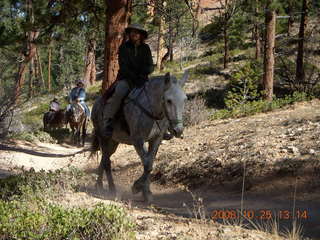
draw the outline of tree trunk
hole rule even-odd
[[[170,62],[173,62],[173,37],[174,39],[173,32],[173,25],[170,19],[169,22],[170,20],[169,25],[169,52]]]
[[[159,16],[159,25],[158,30],[159,28],[158,35],[158,39],[157,52],[157,56],[156,65],[159,72],[161,69],[161,61],[164,55],[164,51],[165,51],[164,47],[165,43],[164,38],[164,21],[162,17],[163,16]]]
[[[167,51],[163,57],[162,56],[160,67],[160,71],[163,71],[164,69],[164,64],[168,59],[170,55],[170,49],[168,46]]]
[[[195,8],[194,9],[195,14],[194,18],[192,22],[192,37],[195,37],[197,31],[198,31],[200,19],[201,9],[201,0],[198,0],[194,1]]]
[[[39,48],[37,48],[36,51],[37,68],[37,70],[36,75],[38,79],[39,75],[40,72],[41,84],[42,82],[42,88],[45,89],[45,82],[43,74],[42,65],[40,56],[39,52]]]
[[[105,61],[104,70],[104,79],[102,85],[102,92],[109,88],[116,79],[117,74],[119,69],[118,60],[118,49],[122,42],[124,34],[123,34],[128,22],[131,12],[131,8],[132,0],[105,0],[106,7],[106,15],[105,38],[105,54],[104,63]]]
[[[23,59],[20,64],[19,67],[17,75],[15,79],[15,87],[13,99],[16,104],[21,94],[21,90],[23,85],[25,81],[25,75],[26,69],[28,65],[31,60],[36,54],[36,46],[34,42],[37,38],[39,34],[39,32],[35,30],[33,30],[26,33],[27,38],[25,46],[25,49],[23,49],[21,54],[22,54]],[[34,22],[33,15],[32,4],[32,0],[26,0],[26,5],[27,13],[26,22],[31,24]]]
[[[288,7],[288,14],[289,16],[287,24],[287,36],[289,37],[291,34],[291,30],[293,26],[294,20],[293,15],[293,11],[292,0],[290,0],[288,4],[289,4]]]
[[[260,30],[258,20],[258,12],[259,14],[258,4],[256,0],[255,5],[256,5],[255,8],[254,26],[254,31],[255,49],[255,58],[256,60],[260,59],[261,55],[261,45],[260,34]]]
[[[156,10],[154,2],[150,0],[148,0],[147,3],[147,15],[148,17],[146,21],[148,23],[153,23],[155,20],[155,16]]]
[[[300,26],[299,31],[298,50],[296,62],[296,82],[298,82],[303,83],[305,78],[304,65],[304,51],[305,31],[307,24],[308,8],[309,4],[309,0],[303,0],[302,10],[301,15]]]
[[[34,95],[34,88],[33,84],[35,77],[34,79],[35,75],[35,70],[34,65],[35,67],[34,61],[35,63],[34,59],[35,60],[33,57],[30,61],[29,66],[29,87],[28,98],[31,99]]]
[[[261,55],[261,46],[260,33],[259,26],[256,24],[254,28],[255,28],[255,59],[258,60],[260,59]]]
[[[229,43],[228,26],[228,18],[227,14],[228,0],[225,0],[225,5],[224,22],[223,32],[224,38],[224,68],[225,70],[228,66],[229,58]]]
[[[271,101],[273,96],[273,91],[274,69],[274,64],[275,62],[274,57],[275,37],[276,15],[275,11],[273,10],[269,10],[270,4],[271,6],[271,1],[268,1],[267,9],[265,17],[266,32],[265,35],[266,39],[265,40],[264,61],[264,67],[263,86],[265,93],[265,99],[269,101]]]
[[[93,85],[96,81],[96,69],[95,58],[96,40],[93,38],[88,41],[87,46],[86,56],[85,65],[84,76],[84,80],[86,84]]]
[[[51,57],[52,53],[52,49],[50,45],[49,47],[48,52],[48,92],[51,92],[51,61],[52,55]]]

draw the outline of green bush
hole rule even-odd
[[[83,208],[76,208],[66,209],[60,206],[39,201],[37,205],[26,202],[22,202],[14,201],[8,202],[0,200],[0,239],[13,240],[27,239],[50,240],[56,240],[69,239],[76,240],[99,239],[103,240],[116,239],[134,239],[134,233],[132,232],[134,225],[129,219],[123,209],[114,205],[108,205],[98,204],[91,209]]]
[[[262,96],[258,88],[261,75],[261,67],[258,63],[254,62],[249,62],[237,70],[233,75],[227,88],[227,92],[225,98],[225,104],[228,109],[234,109],[241,105],[242,105],[250,101],[258,100]]]
[[[49,133],[39,130],[34,130],[36,131],[28,132],[24,132],[16,134],[12,134],[11,137],[12,138],[19,140],[22,140],[30,142],[38,141],[43,142],[55,143],[57,142]]]
[[[252,115],[257,113],[270,111],[298,102],[311,100],[313,97],[305,93],[295,92],[291,95],[290,95],[285,96],[287,97],[274,99],[273,101],[259,100],[243,103],[245,104],[234,105],[236,106],[230,109],[225,109],[219,110],[215,112],[211,115],[211,119],[221,119],[235,117],[242,117]]]
[[[48,197],[48,194],[58,192],[62,189],[65,190],[76,190],[80,182],[84,176],[83,172],[75,168],[70,168],[68,172],[67,171],[59,170],[46,172],[42,170],[43,171],[36,172],[32,169],[28,171],[22,171],[22,173],[17,175],[13,175],[3,179],[0,179],[0,199],[4,200],[25,199],[29,199],[33,197],[38,198],[45,195]]]
[[[106,240],[113,239],[134,239],[134,234],[132,231],[135,226],[129,219],[124,209],[113,205],[108,205],[98,204],[90,209],[86,208],[66,208],[52,203],[56,197],[61,197],[61,193],[65,190],[75,190],[84,176],[83,172],[75,168],[70,168],[68,172],[60,170],[53,172],[35,172],[34,170],[24,171],[20,175],[12,176],[0,180],[0,239],[11,240],[27,240],[31,239],[46,240],[58,240],[71,239],[75,240],[100,239]]]

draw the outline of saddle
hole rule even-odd
[[[142,91],[137,91],[137,90],[142,88],[134,88],[132,89],[131,89],[127,96],[123,98],[122,102],[118,111],[115,115],[114,119],[116,122],[120,122],[121,125],[124,130],[130,135],[129,125],[128,124],[125,118],[124,111],[124,105],[128,102],[134,100],[132,99],[136,99],[141,92]],[[112,96],[115,90],[116,85],[118,80],[116,80],[105,92],[102,97],[104,106],[106,104],[107,104],[108,99]]]

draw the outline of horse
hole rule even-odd
[[[93,137],[91,149],[91,156],[100,149],[102,153],[100,164],[98,168],[98,177],[96,187],[103,189],[103,173],[106,172],[110,194],[115,195],[116,190],[112,175],[110,157],[116,150],[119,144],[122,143],[133,145],[142,162],[144,169],[143,174],[134,183],[131,189],[134,195],[141,192],[145,202],[150,203],[152,200],[152,194],[150,190],[150,176],[153,166],[153,162],[164,135],[168,131],[176,137],[182,137],[183,131],[183,115],[185,102],[187,98],[182,88],[188,77],[188,72],[185,72],[181,80],[179,81],[168,73],[163,76],[157,76],[150,78],[143,87],[133,89],[123,102],[123,106],[122,110],[124,121],[118,121],[114,123],[114,129],[112,137],[108,138],[103,137],[102,131],[104,126],[103,119],[103,113],[104,101],[103,97],[97,98],[92,109]],[[144,145],[148,142],[148,148]]]
[[[55,111],[51,110],[45,113],[43,117],[44,132],[45,131],[50,131],[54,129],[61,128],[62,128],[65,123],[66,125],[66,121],[65,110],[63,109],[59,109],[61,110]]]
[[[84,146],[85,142],[87,125],[87,117],[84,108],[79,102],[74,102],[76,103],[72,103],[70,108],[66,113],[67,122],[68,122],[72,131],[73,141],[73,143],[79,146]]]

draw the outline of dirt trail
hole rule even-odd
[[[277,158],[277,151],[282,151],[285,146],[292,146],[294,142],[304,144],[305,151],[312,149],[313,158],[318,158],[320,152],[319,139],[314,139],[320,134],[320,124],[319,120],[320,112],[320,101],[313,101],[312,103],[300,104],[288,109],[246,118],[207,122],[185,130],[185,140],[176,139],[168,141],[164,141],[159,151],[158,158],[155,163],[155,169],[160,170],[159,166],[164,163],[164,156],[168,155],[167,166],[174,170],[176,162],[191,161],[194,156],[207,154],[203,150],[203,142],[215,142],[215,144],[225,144],[222,135],[227,133],[229,145],[224,147],[214,144],[215,148],[228,152],[232,152],[231,146],[239,145],[233,135],[239,136],[239,132],[250,129],[253,125],[257,128],[250,138],[257,144],[256,148],[261,145],[261,149],[255,149],[260,152],[267,151],[275,152],[272,158]],[[251,210],[250,214],[254,214],[252,221],[261,225],[267,224],[267,211],[271,211],[273,217],[280,214],[282,218],[277,220],[282,228],[289,228],[293,220],[293,215],[287,217],[287,211],[291,212],[295,203],[295,210],[301,214],[299,221],[304,230],[304,235],[314,239],[320,239],[319,189],[314,187],[311,191],[306,184],[310,183],[302,177],[297,178],[300,184],[297,189],[296,202],[292,201],[295,188],[295,176],[279,176],[265,178],[259,182],[246,181],[243,205],[243,209]],[[179,185],[168,181],[164,183],[158,180],[150,185],[154,195],[152,211],[176,216],[193,217],[197,214],[202,215],[204,210],[206,217],[214,216],[220,210],[226,210],[241,209],[241,192],[242,182],[221,182],[213,183],[209,178],[206,185],[202,180],[201,185],[195,185],[191,190],[192,194]],[[73,166],[88,169],[94,169],[98,165],[96,160],[87,161],[88,152],[68,145],[61,145],[38,143],[17,142],[13,143],[0,143],[0,177],[4,177],[11,173],[13,167],[18,166],[32,167],[36,170],[51,170]],[[141,196],[133,196],[130,189],[133,181],[139,177],[142,172],[140,161],[131,146],[121,145],[117,151],[112,157],[114,179],[118,188],[117,198],[134,208],[137,216],[145,216],[152,213],[144,209],[151,209],[143,203]],[[263,140],[273,141],[272,137],[279,138],[282,132],[298,127],[292,124],[298,123],[305,128],[304,133],[300,133],[299,137],[293,135],[291,139],[282,138],[283,147],[263,144],[258,144]],[[83,189],[87,196],[105,200],[111,199],[105,192],[97,192],[93,182],[86,185]],[[164,215],[157,215],[164,225],[166,221]],[[306,153],[298,156],[307,160],[310,154]],[[152,226],[155,216],[148,216]],[[284,154],[289,158],[292,154],[286,150]],[[229,222],[233,221],[234,217],[229,216]],[[173,221],[180,221],[183,226],[183,219]],[[311,133],[310,126],[314,126]],[[222,219],[216,220],[223,223]],[[169,231],[163,228],[164,232]],[[301,145],[296,145],[301,149]],[[169,158],[173,154],[174,158]]]

